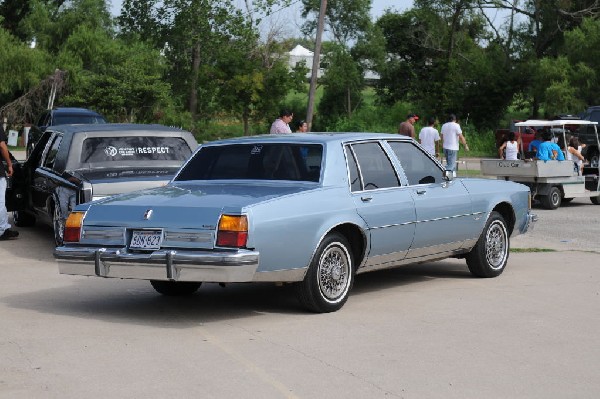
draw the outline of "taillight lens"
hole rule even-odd
[[[65,224],[65,229],[63,238],[64,242],[79,242],[82,224],[84,213],[80,212],[72,212],[68,217]]]
[[[216,246],[242,248],[246,246],[248,235],[248,223],[246,215],[222,215],[218,225],[217,238]]]

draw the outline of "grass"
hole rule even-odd
[[[541,248],[512,248],[511,247],[510,252],[517,253],[531,253],[550,252],[555,252],[557,251],[553,249]]]

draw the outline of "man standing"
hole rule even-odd
[[[419,140],[421,144],[428,152],[437,157],[439,157],[439,144],[440,136],[438,132],[434,127],[436,120],[435,116],[428,119],[428,126],[421,129],[419,133]]]
[[[416,121],[418,121],[419,117],[415,114],[413,113],[409,113],[406,120],[399,125],[398,133],[402,135],[408,136],[414,139],[415,137],[415,132],[414,125]]]
[[[454,176],[456,176],[456,165],[459,148],[459,141],[463,143],[466,151],[470,150],[463,135],[460,126],[456,121],[456,117],[454,114],[450,114],[447,122],[441,127],[441,132],[443,139],[443,149],[446,160],[446,169],[453,171]]]
[[[269,134],[285,134],[292,133],[291,128],[290,130],[289,124],[293,118],[293,112],[285,109],[280,112],[279,117],[272,123]]]
[[[13,168],[6,143],[7,138],[3,129],[0,125],[0,160],[3,160],[6,164],[6,171],[2,163],[0,163],[0,240],[7,240],[16,238],[19,234],[18,232],[10,229],[10,224],[8,224],[8,215],[5,202],[5,198],[7,186],[7,178],[12,176],[13,172]]]

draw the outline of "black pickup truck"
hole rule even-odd
[[[586,144],[583,155],[589,162],[591,167],[598,167],[599,165],[600,144],[594,130],[598,126],[587,126],[580,129],[578,133],[578,137],[581,143]],[[600,106],[591,106],[582,114],[580,115],[581,119],[587,120],[600,123]]]
[[[24,163],[14,162],[14,173],[6,195],[7,209],[13,212],[14,224],[19,227],[32,226],[37,221],[53,225],[56,245],[62,244],[65,220],[72,209],[77,204],[101,199],[108,196],[162,185],[170,180],[197,147],[197,142],[190,132],[158,125],[122,124],[64,125],[48,127],[40,138]]]

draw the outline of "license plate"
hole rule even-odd
[[[133,249],[143,249],[152,250],[159,249],[162,239],[162,230],[134,230],[132,233],[132,238],[129,247]]]

